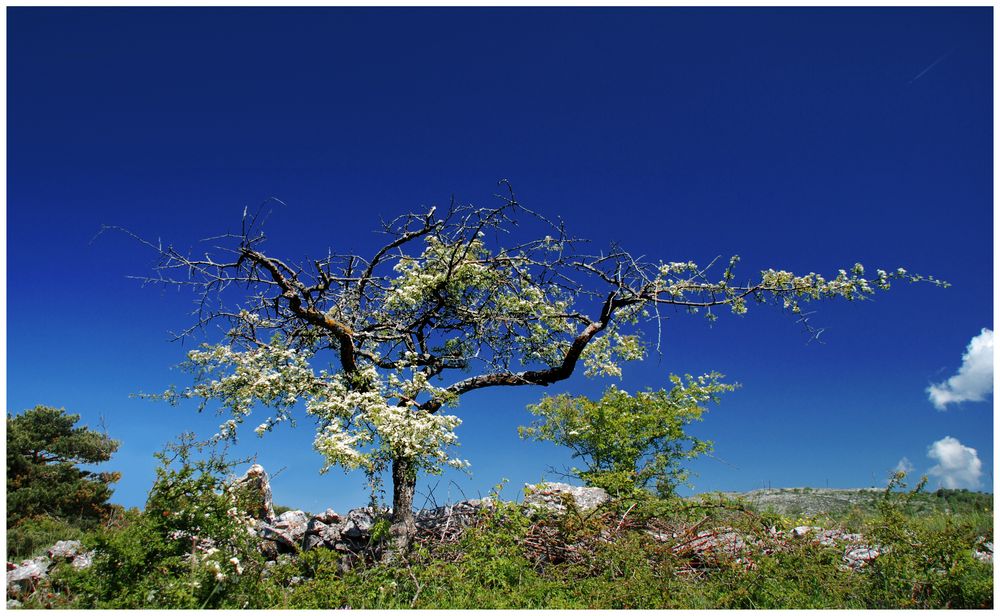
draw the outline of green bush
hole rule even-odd
[[[53,581],[72,590],[76,607],[111,609],[161,607],[182,608],[247,607],[251,603],[263,570],[264,559],[260,553],[256,536],[247,531],[248,519],[236,498],[227,489],[227,476],[234,464],[210,451],[204,459],[194,460],[194,454],[202,450],[188,436],[159,455],[161,463],[144,511],[129,513],[117,528],[99,528],[85,538],[86,546],[98,550],[93,566],[82,572],[63,570]]]
[[[520,437],[553,442],[568,447],[587,467],[572,471],[588,485],[603,488],[612,495],[625,496],[654,487],[660,496],[671,495],[677,486],[686,482],[688,474],[680,464],[712,450],[712,443],[687,434],[684,429],[693,422],[700,421],[707,402],[717,402],[720,393],[734,390],[738,386],[721,383],[722,374],[713,373],[697,377],[670,375],[671,389],[647,390],[631,394],[610,386],[599,400],[565,394],[544,397],[537,405],[528,405],[528,410],[538,418],[531,425],[519,427]]]

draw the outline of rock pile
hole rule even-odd
[[[245,475],[235,481],[232,490],[240,490],[251,504],[250,514],[255,518],[254,529],[263,540],[263,552],[271,561],[280,554],[320,548],[332,549],[345,553],[357,553],[363,551],[371,542],[372,529],[379,518],[389,518],[392,512],[388,509],[379,511],[368,507],[354,509],[342,516],[330,508],[318,515],[310,515],[300,510],[287,511],[275,517],[268,475],[260,465],[253,465]],[[529,512],[564,512],[569,501],[582,510],[593,509],[608,501],[609,497],[603,489],[571,486],[567,483],[549,483],[526,486],[527,495],[522,506]],[[480,510],[493,504],[490,498],[464,500],[451,505],[421,510],[415,513],[417,532],[450,539],[477,521]]]
[[[546,482],[535,485],[525,484],[526,495],[524,502],[525,507],[560,513],[566,511],[567,499],[571,498],[576,507],[581,510],[592,510],[611,500],[606,491],[601,488],[571,486],[565,483],[555,482]]]
[[[74,540],[58,542],[47,550],[45,555],[25,560],[18,564],[7,562],[7,593],[9,597],[15,596],[32,591],[40,581],[48,577],[50,570],[57,564],[61,562],[70,562],[74,568],[83,569],[92,566],[94,551],[83,552],[81,542]]]

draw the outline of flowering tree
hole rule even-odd
[[[257,218],[244,212],[242,232],[218,237],[216,250],[199,258],[149,243],[162,257],[149,281],[195,287],[201,300],[197,327],[213,321],[226,321],[229,333],[222,342],[193,349],[187,359],[196,379],[192,387],[168,392],[167,397],[217,401],[232,417],[222,425],[218,437],[232,438],[256,404],[272,408],[273,414],[255,429],[261,435],[287,419],[299,404],[319,422],[314,444],[330,466],[376,473],[391,471],[393,498],[392,535],[398,548],[405,548],[414,531],[412,503],[417,473],[467,465],[450,453],[461,420],[448,412],[468,392],[486,388],[547,385],[569,378],[581,363],[587,375],[620,375],[621,362],[643,358],[647,346],[639,337],[645,323],[657,324],[665,308],[674,307],[715,317],[713,310],[722,307],[743,315],[752,304],[777,301],[790,312],[801,315],[800,303],[826,298],[865,299],[894,279],[923,280],[900,269],[867,279],[860,264],[829,277],[769,269],[744,282],[737,282],[734,256],[716,278],[694,262],[646,262],[613,245],[609,251],[591,255],[562,227],[522,207],[510,191],[495,208],[451,205],[446,210],[404,215],[383,225],[385,244],[369,256],[335,253],[301,264],[284,261],[266,253]],[[539,231],[532,239],[516,240],[523,230],[518,221]]]

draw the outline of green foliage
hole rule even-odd
[[[97,473],[80,469],[78,464],[93,464],[108,461],[120,444],[104,434],[74,425],[80,420],[79,415],[66,414],[64,410],[38,406],[19,415],[7,415],[7,522],[10,556],[27,556],[58,529],[72,535],[80,534],[78,528],[88,528],[97,524],[114,509],[106,503],[112,492],[110,485],[120,478],[120,473],[105,472]]]
[[[291,511],[295,508],[278,504],[273,504],[272,507],[275,515],[280,515],[286,512]]]
[[[232,601],[245,601],[259,581],[264,562],[256,537],[248,528],[249,520],[237,496],[227,489],[229,472],[235,464],[214,451],[208,451],[204,457],[195,460],[195,454],[202,453],[202,444],[195,443],[190,435],[184,435],[179,443],[158,454],[161,463],[144,512],[130,512],[118,528],[100,528],[86,538],[85,545],[98,551],[93,566],[83,572],[63,571],[55,581],[73,589],[76,607],[123,609],[165,606],[179,608],[235,607]]]
[[[9,560],[17,560],[37,555],[46,548],[61,540],[79,539],[83,532],[80,521],[71,522],[58,518],[45,515],[40,515],[27,518],[23,518],[14,526],[7,529],[7,551]]]
[[[992,523],[984,537],[979,517],[945,515],[916,517],[908,512],[926,484],[926,477],[922,478],[914,489],[909,491],[895,491],[906,487],[905,474],[900,472],[893,476],[878,506],[878,515],[868,523],[865,534],[879,546],[880,556],[867,567],[866,594],[870,607],[937,608],[989,608],[993,602],[992,565],[974,559],[972,549],[984,541],[992,541]]]
[[[687,480],[687,474],[681,467],[681,463],[711,450],[712,443],[686,434],[685,429],[690,423],[701,420],[705,403],[718,400],[718,393],[734,390],[736,386],[719,382],[723,375],[713,373],[697,377],[669,375],[674,387],[666,390],[640,392],[633,396],[611,385],[597,402],[584,396],[545,396],[538,404],[529,406],[529,411],[540,418],[528,426],[519,428],[520,437],[566,445],[587,467],[573,470],[588,485],[601,487],[616,495],[624,496],[654,486],[659,494],[666,495]]]

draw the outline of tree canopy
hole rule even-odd
[[[81,416],[68,414],[64,410],[43,406],[37,406],[19,415],[7,415],[7,524],[9,529],[23,519],[39,515],[77,521],[98,521],[107,510],[107,502],[113,492],[110,485],[121,477],[118,473],[110,472],[97,473],[79,468],[78,464],[93,464],[108,461],[119,446],[118,442],[99,432],[76,426]]]
[[[193,288],[199,296],[198,322],[181,335],[220,320],[229,332],[221,342],[203,345],[187,354],[195,385],[165,393],[168,399],[216,400],[229,416],[216,436],[231,440],[258,403],[274,412],[254,430],[260,435],[290,418],[299,404],[318,422],[314,446],[331,466],[377,473],[392,467],[395,516],[409,516],[415,471],[468,465],[448,450],[457,443],[458,416],[441,412],[468,392],[485,388],[552,384],[570,377],[581,362],[586,375],[620,375],[622,362],[641,359],[650,345],[659,346],[659,322],[670,308],[715,317],[719,308],[742,316],[754,305],[776,302],[809,328],[801,304],[822,299],[864,300],[896,279],[936,281],[900,270],[879,270],[869,279],[860,263],[829,277],[771,269],[740,277],[735,255],[713,276],[714,261],[705,267],[690,261],[648,261],[617,246],[594,252],[585,241],[569,235],[561,222],[553,222],[522,206],[509,190],[496,208],[458,205],[407,214],[383,224],[384,244],[367,256],[335,251],[319,258],[294,263],[266,253],[260,214],[244,213],[240,232],[216,237],[213,248],[198,256],[146,241],[161,257],[149,282]],[[658,332],[655,343],[641,334]]]
[[[706,403],[718,400],[718,393],[734,390],[737,386],[720,382],[721,375],[714,373],[697,377],[670,375],[673,388],[641,391],[633,395],[614,386],[609,387],[599,400],[565,394],[546,396],[537,404],[529,406],[528,410],[540,419],[518,429],[523,438],[554,442],[569,448],[587,467],[571,471],[589,485],[601,487],[613,494],[623,495],[653,487],[662,495],[669,494],[688,477],[680,463],[711,451],[712,443],[685,433],[686,426],[701,419]]]

